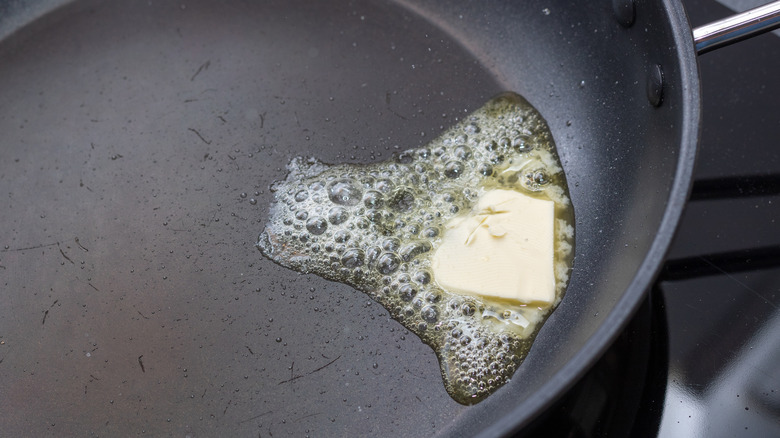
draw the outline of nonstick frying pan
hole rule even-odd
[[[581,376],[609,345],[638,306],[661,263],[686,200],[693,167],[699,124],[699,86],[693,38],[681,5],[673,1],[555,2],[471,2],[135,1],[50,1],[5,1],[0,8],[0,181],[3,199],[0,211],[0,411],[0,429],[10,435],[318,435],[463,435],[507,433],[526,426]],[[261,257],[253,245],[273,200],[268,185],[285,176],[285,165],[294,156],[313,156],[326,162],[368,162],[389,159],[395,151],[422,145],[500,91],[519,91],[543,114],[552,129],[568,178],[577,221],[575,268],[566,298],[542,329],[528,358],[510,383],[480,404],[466,408],[452,401],[444,391],[434,353],[365,296],[346,286],[286,270]]]

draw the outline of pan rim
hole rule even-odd
[[[673,48],[680,71],[682,103],[682,119],[679,150],[674,178],[662,219],[651,247],[640,265],[638,270],[625,292],[601,325],[574,357],[537,391],[524,400],[496,422],[485,427],[477,436],[509,436],[529,426],[547,410],[584,376],[614,342],[639,308],[659,273],[679,224],[691,190],[701,128],[701,95],[698,59],[696,55],[691,26],[683,4],[670,0],[662,0],[661,8],[667,16],[674,44]]]

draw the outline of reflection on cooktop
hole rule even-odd
[[[777,188],[780,177],[780,151],[777,147],[776,129],[780,124],[780,84],[776,73],[780,68],[780,39],[776,32],[700,56],[703,100],[702,134],[693,194],[670,253],[664,279],[660,284],[666,306],[669,338],[668,382],[659,436],[780,436],[780,340],[777,336],[780,325],[780,262],[780,199]],[[712,1],[688,0],[685,4],[693,25],[699,25],[728,15],[731,11]],[[765,3],[749,0],[723,0],[739,11]]]

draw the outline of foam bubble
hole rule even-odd
[[[353,206],[359,203],[362,193],[357,183],[351,179],[340,179],[330,183],[328,186],[328,197],[333,203],[346,206]]]
[[[327,221],[320,217],[310,218],[306,223],[306,228],[311,234],[316,235],[320,235],[324,233],[327,228]]]

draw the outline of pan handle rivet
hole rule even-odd
[[[632,26],[634,24],[636,15],[635,0],[612,0],[613,11],[616,19],[621,25],[627,28]]]
[[[655,107],[659,107],[663,103],[664,87],[664,79],[663,70],[661,65],[656,64],[650,68],[650,71],[648,76],[646,89],[648,101]]]

